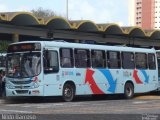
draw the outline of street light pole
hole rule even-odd
[[[66,17],[68,21],[68,0],[66,0]]]

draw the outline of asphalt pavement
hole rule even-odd
[[[76,101],[70,102],[63,102],[61,98],[33,98],[35,99],[29,98],[22,98],[14,99],[6,101],[0,99],[0,112],[1,116],[0,119],[25,119],[46,120],[84,120],[137,120],[160,120],[160,96],[158,95],[145,95],[141,96],[136,96],[134,99],[128,100],[123,99],[122,97],[116,96],[111,97],[105,96],[99,98],[85,97],[80,97],[75,100]]]

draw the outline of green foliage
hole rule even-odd
[[[11,43],[9,41],[1,40],[0,43],[0,52],[6,52],[9,44]]]

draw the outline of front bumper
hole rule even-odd
[[[43,87],[44,86],[39,86],[38,88],[30,89],[10,89],[6,87],[6,95],[7,97],[18,96],[44,96]]]

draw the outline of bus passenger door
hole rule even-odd
[[[59,69],[58,54],[58,50],[45,50],[43,54],[43,63],[44,79],[44,95],[47,96],[52,96],[58,94],[58,86],[57,84],[59,80]]]

